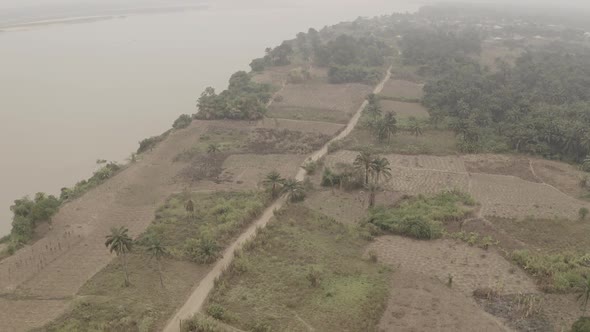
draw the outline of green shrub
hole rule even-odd
[[[191,124],[192,120],[192,116],[187,114],[182,114],[175,120],[172,126],[175,129],[182,129],[187,127]]]
[[[420,196],[403,201],[396,207],[392,208],[378,207],[371,210],[368,221],[384,230],[398,234],[404,235],[420,239],[433,239],[441,237],[443,233],[442,221],[449,222],[463,220],[471,211],[461,207],[460,208],[459,203],[466,205],[475,205],[474,200],[468,195],[458,191],[447,191],[431,197]]]
[[[61,204],[61,200],[52,195],[47,195],[43,193],[37,193],[32,201],[28,196],[21,199],[15,200],[10,209],[13,213],[12,230],[11,229],[9,251],[15,252],[14,250],[30,241],[38,223],[43,222],[50,222],[52,217],[58,210]]]
[[[182,322],[181,332],[226,332],[227,330],[220,327],[217,322],[207,317],[197,314],[192,318],[188,320]]]
[[[148,138],[144,139],[143,140],[139,142],[139,147],[136,154],[140,154],[149,150],[153,149],[157,144],[165,139],[168,135],[170,131],[167,131],[161,135]]]
[[[572,253],[546,254],[534,252],[527,250],[516,250],[511,255],[513,260],[526,271],[534,277],[535,277],[543,290],[551,292],[571,292],[576,290],[584,281],[585,276],[590,274],[590,254],[581,255]]]
[[[571,332],[590,332],[590,317],[581,317],[572,325]]]
[[[184,242],[184,253],[187,258],[192,261],[197,263],[206,264],[210,263],[214,261],[218,258],[220,249],[218,244],[212,239],[206,236],[201,237],[203,238],[197,239],[191,238]]]
[[[580,208],[578,213],[579,215],[580,220],[585,220],[589,213],[589,212],[588,208],[582,207],[584,208]]]
[[[208,306],[207,310],[207,314],[214,318],[218,320],[223,320],[225,315],[225,309],[223,306],[216,304],[212,304]]]

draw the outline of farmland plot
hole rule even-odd
[[[403,98],[414,99],[421,99],[423,96],[423,84],[420,84],[404,80],[400,80],[392,79],[385,84],[384,88],[380,94],[385,97]]]

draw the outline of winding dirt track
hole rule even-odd
[[[176,332],[180,331],[180,323],[200,311],[208,295],[213,288],[215,279],[217,279],[229,265],[233,259],[235,253],[241,246],[255,235],[258,228],[264,228],[272,217],[274,211],[280,208],[286,201],[285,197],[281,197],[265,210],[261,217],[257,220],[233,243],[224,251],[223,258],[219,260],[205,277],[197,286],[186,302],[176,313],[170,320],[164,329],[165,332]],[[337,136],[332,139],[321,148],[306,159],[306,161],[315,161],[327,154],[329,144],[345,137],[352,131],[358,122],[364,108],[366,107],[367,101],[364,101],[347,125]],[[374,93],[377,94],[382,90],[386,82],[390,79],[391,73],[391,66],[387,72],[386,77],[374,88]],[[305,171],[300,168],[295,178],[300,181],[305,178]]]

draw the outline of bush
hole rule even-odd
[[[207,317],[204,317],[198,314],[192,318],[188,320],[182,322],[181,332],[223,332],[228,331],[220,327],[217,322]]]
[[[216,304],[211,304],[207,309],[207,314],[214,318],[218,320],[223,320],[225,314],[225,310],[223,306]]]
[[[187,114],[182,114],[175,120],[172,126],[175,129],[182,129],[187,127],[191,124],[192,120],[192,116],[191,116]]]
[[[153,149],[158,143],[162,141],[166,138],[170,131],[167,131],[161,135],[148,138],[144,139],[143,140],[139,142],[139,147],[136,154],[140,154],[149,150]]]
[[[14,205],[9,208],[13,212],[12,231],[11,229],[9,251],[13,252],[17,248],[31,240],[36,226],[41,222],[50,222],[52,217],[58,210],[61,204],[61,200],[52,195],[47,195],[43,193],[37,193],[32,201],[28,196],[14,201]]]
[[[585,220],[588,215],[590,211],[587,208],[583,207],[584,208],[580,208],[578,213],[579,215],[580,220]]]
[[[192,261],[198,263],[202,264],[206,264],[211,263],[217,259],[219,255],[219,247],[215,240],[205,236],[200,239],[194,239],[192,238],[185,241],[184,248],[184,253],[187,258]]]
[[[458,203],[470,206],[476,204],[469,195],[456,191],[447,191],[431,197],[420,196],[404,201],[394,208],[377,207],[371,211],[368,221],[384,230],[399,234],[421,239],[433,239],[441,237],[443,232],[442,221],[459,221],[469,215],[470,211],[459,206]]]
[[[572,326],[571,332],[590,332],[590,317],[580,317]]]

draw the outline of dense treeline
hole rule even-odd
[[[193,116],[200,119],[244,119],[253,120],[262,118],[267,110],[266,105],[270,100],[272,96],[273,90],[272,86],[268,84],[261,84],[254,82],[249,74],[243,71],[240,71],[233,74],[230,79],[228,88],[217,95],[212,87],[207,87],[198,100],[197,105],[199,111]]]
[[[547,50],[543,51],[528,52],[519,58],[513,67],[502,63],[499,71],[494,73],[483,71],[478,64],[467,62],[449,67],[443,77],[426,85],[423,102],[430,110],[433,119],[449,118],[450,127],[461,137],[463,150],[476,151],[491,141],[497,142],[496,148],[512,149],[521,152],[535,153],[551,158],[564,158],[580,162],[590,151],[590,54],[566,54]]]
[[[14,215],[12,225],[12,229],[10,237],[12,243],[9,250],[13,250],[20,245],[26,243],[31,240],[35,228],[38,223],[48,221],[57,211],[62,201],[53,196],[41,193],[37,193],[33,199],[26,197],[21,199],[15,200],[14,204],[10,208]]]
[[[405,65],[418,66],[418,74],[423,75],[435,76],[443,74],[449,69],[470,61],[468,56],[479,54],[481,50],[481,41],[480,37],[476,32],[470,31],[450,31],[442,30],[436,31],[428,29],[415,29],[407,32],[404,36],[400,43],[403,53],[402,61]]]
[[[250,64],[251,69],[255,72],[259,72],[263,71],[266,67],[275,66],[283,66],[291,64],[290,56],[294,53],[293,49],[291,45],[287,40],[279,46],[275,48],[267,48],[265,56],[261,58],[254,59]]]

